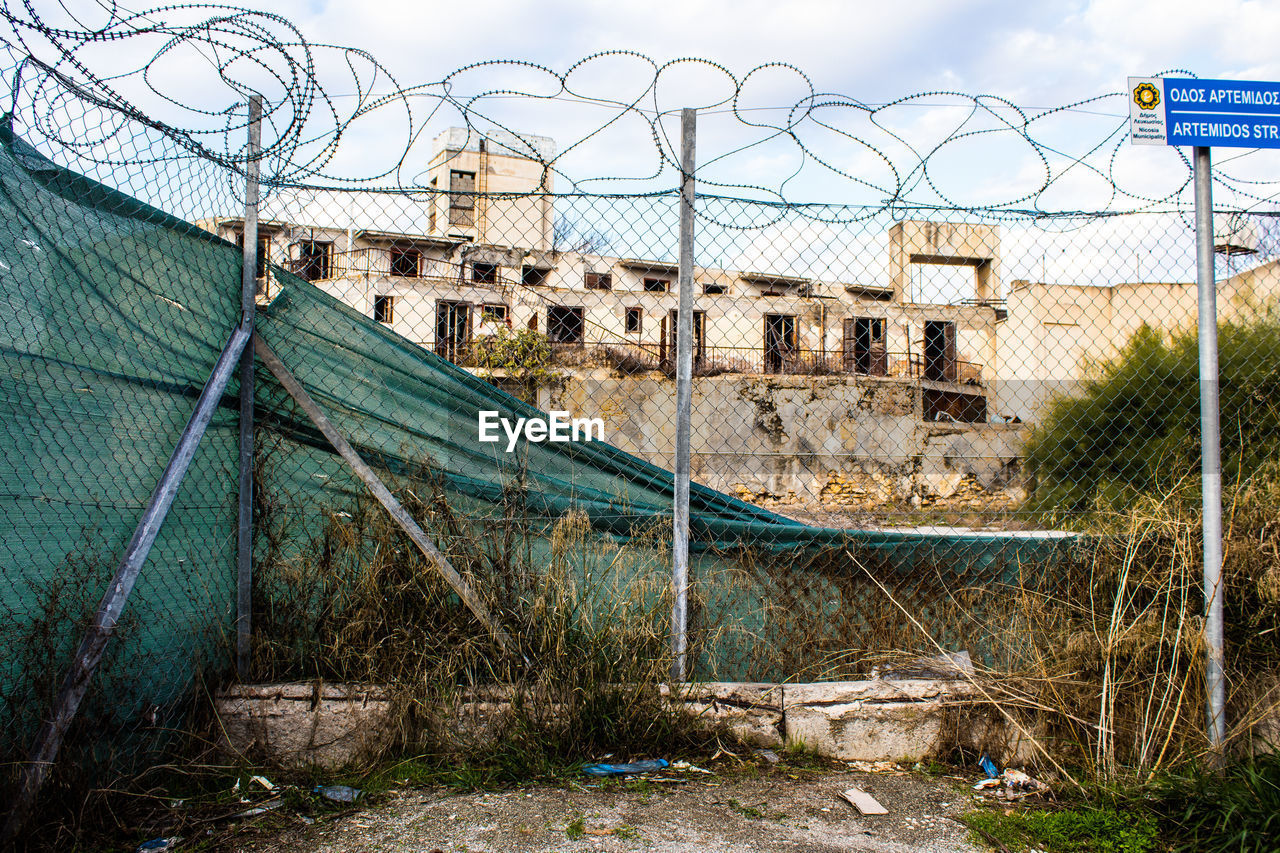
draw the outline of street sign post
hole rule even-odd
[[[1223,557],[1218,353],[1211,168],[1211,147],[1280,148],[1280,83],[1186,78],[1130,78],[1128,82],[1130,113],[1130,142],[1139,145],[1192,146],[1193,154],[1197,271],[1200,400],[1202,457],[1203,579],[1205,618],[1207,735],[1210,745],[1219,752],[1225,737],[1225,694],[1222,568]]]

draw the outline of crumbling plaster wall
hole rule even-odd
[[[787,499],[865,507],[892,504],[932,504],[978,490],[1014,503],[1023,497],[1019,458],[1025,436],[1021,425],[924,422],[920,383],[876,377],[768,375],[701,377],[693,382],[691,469],[694,479],[721,490],[755,499]],[[671,466],[676,425],[674,381],[656,373],[620,378],[608,370],[577,372],[546,393],[543,407],[570,411],[577,417],[601,417],[605,422],[605,440],[666,468]]]

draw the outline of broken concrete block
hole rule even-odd
[[[687,710],[710,723],[723,725],[734,735],[748,745],[760,747],[778,747],[783,745],[783,686],[775,684],[753,683],[697,683],[661,687],[662,695],[679,699]]]
[[[866,681],[787,685],[784,694],[784,712],[787,741],[828,757],[845,760],[889,761],[904,762],[938,754],[949,744],[950,738],[944,736],[945,711],[958,702],[968,700],[975,692],[969,682],[929,680]]]
[[[294,769],[312,767],[334,769],[357,760],[386,742],[390,729],[388,722],[389,700],[383,688],[341,684],[298,683],[294,684],[234,685],[218,693],[214,700],[223,746],[238,755],[258,753],[277,766]]]

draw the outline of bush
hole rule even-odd
[[[1184,479],[1198,483],[1200,463],[1198,341],[1194,328],[1168,338],[1144,324],[1115,358],[1100,365],[1096,377],[1086,382],[1081,395],[1057,400],[1028,443],[1026,462],[1036,484],[1029,508],[1048,515],[1131,509],[1139,495],[1175,491]],[[1248,322],[1221,324],[1219,335],[1221,437],[1224,484],[1245,480],[1280,449],[1280,312],[1271,310]]]
[[[1222,775],[1211,772],[1167,781],[1157,805],[1164,814],[1173,834],[1181,843],[1177,850],[1200,853],[1269,853],[1280,848],[1280,756],[1264,755],[1255,759],[1230,765]]]

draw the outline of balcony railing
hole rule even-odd
[[[731,374],[766,374],[818,376],[851,375],[933,381],[957,384],[981,385],[982,364],[963,360],[936,363],[927,371],[925,359],[918,354],[882,353],[868,360],[845,359],[842,354],[801,349],[766,353],[762,347],[706,347],[694,350],[693,375],[703,377]],[[655,343],[551,342],[545,366],[553,368],[609,368],[626,376],[654,371],[674,376],[674,348]],[[421,341],[421,345],[463,367],[498,369],[485,346],[475,341],[445,342],[437,347],[436,341]]]

